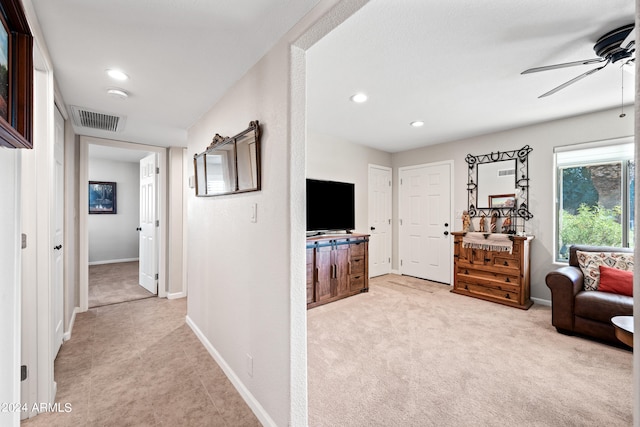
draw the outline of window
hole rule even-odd
[[[556,261],[568,261],[569,247],[573,244],[622,247],[633,247],[634,235],[634,181],[635,169],[633,137],[628,137],[610,141],[555,148],[557,190],[556,211]]]

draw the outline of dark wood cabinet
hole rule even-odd
[[[454,283],[454,287],[451,292],[474,297],[523,309],[527,309],[533,304],[530,298],[530,242],[534,236],[512,236],[513,246],[511,253],[507,252],[472,248],[464,248],[463,243],[464,232],[454,232]]]
[[[349,234],[351,235],[317,236],[307,238],[307,308],[310,308],[363,292],[368,292],[368,235],[358,234]]]

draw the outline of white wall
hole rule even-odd
[[[306,163],[307,169],[306,174],[307,178],[339,181],[353,183],[355,184],[355,206],[356,232],[369,233],[368,208],[368,165],[373,164],[381,166],[391,167],[392,163],[390,153],[385,152],[344,140],[325,135],[309,132],[307,136],[307,154]]]
[[[89,241],[89,263],[94,264],[124,260],[138,259],[139,233],[136,229],[139,225],[139,163],[134,163],[100,159],[89,159],[89,181],[109,181],[116,182],[117,214],[90,214],[88,219]]]
[[[304,142],[304,50],[366,3],[362,0],[324,0],[307,15],[208,112],[189,130],[188,153],[202,152],[215,134],[232,135],[246,128],[251,120],[260,120],[262,127],[262,191],[209,198],[195,196],[193,190],[188,194],[188,322],[215,356],[231,380],[264,425],[291,426],[298,427],[306,425],[307,416],[306,381],[306,307],[304,259],[304,171],[305,167]],[[257,223],[249,222],[253,204],[257,204]],[[253,356],[253,374],[249,375],[247,368],[247,355]]]
[[[20,265],[20,187],[20,150],[0,148],[0,199],[3,201],[0,205],[0,268],[2,275],[2,286],[0,286],[0,340],[3,344],[3,349],[0,353],[0,403],[9,403],[20,402],[20,379],[19,375],[20,357],[21,306]],[[19,424],[20,413],[16,411],[8,411],[0,410],[0,425],[7,426]]]
[[[526,232],[535,236],[531,249],[531,294],[533,298],[550,300],[550,292],[545,283],[545,275],[555,267],[553,259],[554,237],[554,184],[553,147],[634,135],[634,121],[631,113],[622,119],[618,117],[620,109],[615,109],[511,130],[449,143],[435,145],[399,153],[393,154],[393,166],[397,174],[397,167],[448,160],[454,160],[454,209],[457,214],[467,208],[467,165],[464,159],[467,154],[479,155],[497,151],[506,151],[519,149],[527,145],[534,149],[529,156],[530,199],[528,208],[535,217],[526,223]],[[397,221],[394,221],[394,268],[397,268]],[[397,180],[394,178],[394,218],[397,218]],[[457,216],[454,223],[454,230],[461,230],[461,220]]]

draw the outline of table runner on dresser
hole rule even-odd
[[[512,253],[513,247],[513,242],[508,234],[492,233],[468,232],[463,236],[463,240],[462,242],[463,248],[469,248]]]

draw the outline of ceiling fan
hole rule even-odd
[[[620,65],[633,64],[635,60],[635,41],[634,24],[629,24],[607,33],[598,39],[594,46],[594,50],[598,58],[584,60],[539,67],[528,69],[520,74],[526,74],[574,66],[601,63],[605,64],[590,70],[570,80],[541,95],[538,98],[546,97],[555,93],[580,80],[601,70],[610,63],[619,63]]]

